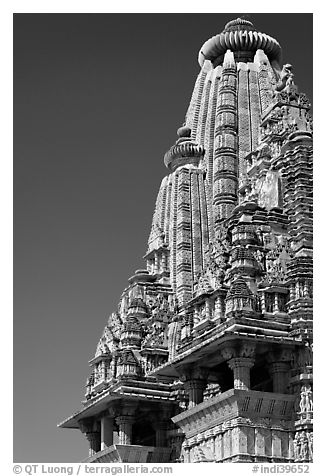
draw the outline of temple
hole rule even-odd
[[[198,59],[200,67],[183,125],[177,131],[177,140],[163,157],[167,172],[158,191],[143,269],[137,270],[129,279],[115,311],[109,317],[90,363],[90,372],[81,409],[61,423],[59,427],[81,429],[90,444],[87,462],[150,462],[155,463],[178,462],[311,462],[313,453],[312,346],[312,124],[309,100],[296,86],[292,65],[281,63],[281,47],[275,39],[258,31],[250,21],[238,18],[227,23],[223,31],[207,40],[200,49]]]

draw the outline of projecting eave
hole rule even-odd
[[[302,344],[302,340],[297,337],[289,337],[280,333],[260,334],[244,332],[240,330],[236,330],[237,326],[233,326],[234,328],[214,335],[199,343],[181,353],[165,364],[155,369],[150,375],[159,378],[163,378],[170,377],[179,378],[179,372],[181,367],[191,365],[198,364],[202,361],[207,367],[214,366],[222,362],[222,357],[219,362],[218,355],[219,351],[229,343],[237,340],[255,342],[258,352],[259,348],[263,350],[268,345],[276,345],[282,343],[283,346],[292,346]]]
[[[69,417],[62,422],[58,424],[58,427],[63,428],[79,429],[79,425],[78,422],[82,419],[98,415],[100,413],[108,409],[111,403],[120,400],[133,400],[137,401],[142,400],[148,402],[164,401],[168,403],[172,403],[175,401],[173,397],[171,397],[169,385],[159,382],[141,382],[133,380],[117,381],[112,389],[112,387],[101,394],[88,401],[86,406]]]
[[[82,419],[93,416],[106,409],[109,403],[119,399],[120,395],[112,394],[109,390],[104,393],[96,398],[89,404],[83,408],[79,410],[69,417],[57,425],[60,428],[66,428],[79,429],[79,425],[78,422]]]

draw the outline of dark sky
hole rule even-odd
[[[222,31],[226,22],[242,14],[227,14],[14,14],[14,460],[20,462],[77,462],[87,457],[87,441],[79,431],[57,429],[56,425],[80,407],[89,370],[88,361],[92,356],[108,316],[114,309],[129,276],[137,269],[142,267],[157,191],[164,175],[163,154],[176,140],[175,131],[183,122],[198,70],[197,54],[204,41]],[[259,30],[276,38],[283,48],[283,63],[293,63],[296,83],[312,100],[312,14],[253,14],[248,17]]]

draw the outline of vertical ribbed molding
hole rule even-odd
[[[239,164],[239,178],[245,173],[244,157],[250,153],[251,149],[251,127],[250,104],[248,72],[248,64],[241,62],[237,64],[238,72],[238,142]]]
[[[207,233],[205,229],[205,221],[207,224],[207,212],[205,200],[202,193],[202,184],[203,172],[200,170],[193,170],[191,174],[191,201],[192,231],[193,245],[192,276],[192,280],[203,270],[203,249],[205,246],[205,241],[207,244]]]
[[[257,64],[253,63],[248,63],[248,76],[249,87],[248,87],[250,98],[250,112],[251,134],[251,151],[255,150],[258,145],[259,133],[259,129],[261,118],[261,109],[259,89],[258,74],[258,68]]]
[[[198,173],[198,189],[200,209],[200,215],[201,237],[201,261],[202,267],[204,264],[204,258],[206,250],[208,247],[210,240],[212,240],[213,234],[211,234],[211,239],[209,232],[209,218],[208,205],[205,192],[205,185],[206,181],[204,179],[203,173]]]
[[[213,206],[213,169],[214,147],[215,125],[216,112],[219,82],[223,68],[219,66],[213,70],[211,78],[211,84],[207,115],[204,140],[206,170],[205,191],[207,206],[207,211],[208,229],[209,239],[212,240],[214,235]]]
[[[177,284],[176,278],[177,256],[177,219],[178,211],[177,213],[178,200],[177,202],[178,192],[179,172],[175,171],[171,176],[171,188],[170,209],[169,232],[169,238],[170,260],[170,282],[173,290],[176,292]]]
[[[156,247],[156,241],[161,238],[162,234],[165,228],[165,211],[166,205],[167,189],[168,177],[164,177],[161,183],[156,202],[155,206],[155,210],[153,216],[151,230],[150,235],[148,241],[148,246],[150,250]]]
[[[166,191],[166,202],[165,209],[164,214],[165,212],[164,221],[164,230],[166,242],[167,245],[170,245],[170,228],[171,206],[172,197],[173,181],[173,175],[169,175],[167,178]]]
[[[185,304],[188,300],[192,298],[193,284],[195,277],[202,272],[204,255],[205,250],[208,244],[207,210],[204,189],[203,171],[199,168],[183,168],[178,171],[177,215],[176,250],[176,288],[178,299],[181,305]]]
[[[196,133],[196,143],[203,145],[205,136],[206,124],[208,112],[208,107],[210,94],[210,90],[212,85],[212,80],[213,70],[207,72],[205,79],[200,107],[198,117],[198,121]]]
[[[237,71],[233,53],[228,50],[225,54],[221,79],[219,84],[217,108],[215,127],[215,144],[213,170],[214,171],[213,182],[214,227],[229,216],[237,202],[238,175],[237,154]]]
[[[276,79],[274,71],[270,63],[268,58],[262,49],[258,49],[255,55],[254,59],[254,63],[257,65],[258,69],[259,92],[261,107],[261,112],[263,116],[264,114],[272,102],[273,96],[273,87],[276,83]]]
[[[191,139],[195,140],[197,136],[197,129],[198,127],[200,110],[202,105],[203,93],[204,87],[207,74],[212,68],[211,61],[205,61],[197,78],[195,84],[193,92],[188,110],[186,114],[186,122],[187,126],[191,129]]]
[[[191,225],[192,221],[190,195],[191,186],[190,181],[190,171],[186,168],[181,168],[178,173],[177,214],[176,247],[176,287],[177,295],[180,305],[185,304],[190,299],[192,291],[192,229]]]
[[[239,177],[246,173],[246,165],[244,158],[258,146],[259,128],[261,117],[261,109],[258,78],[258,65],[255,63],[241,63],[243,62],[237,64],[238,70],[238,139],[239,161]]]
[[[170,177],[171,188],[170,194],[168,191],[170,213],[168,237],[170,253],[170,275],[171,285],[173,289],[177,294],[180,304],[184,303],[192,297],[193,281],[196,275],[202,271],[203,263],[203,257],[209,241],[208,234],[208,228],[207,209],[204,185],[204,175],[202,170],[198,168],[194,169],[184,167],[175,171]]]

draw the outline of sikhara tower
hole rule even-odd
[[[223,32],[207,40],[201,48],[198,57],[200,68],[183,126],[178,129],[176,142],[163,157],[168,171],[159,188],[145,259],[146,269],[137,270],[129,279],[115,312],[110,315],[90,364],[91,369],[82,408],[59,425],[64,428],[80,428],[89,442],[89,462],[311,462],[313,449],[312,360],[312,123],[308,98],[297,89],[291,64],[281,65],[281,47],[275,39],[256,30],[251,22],[238,18],[226,24]]]

